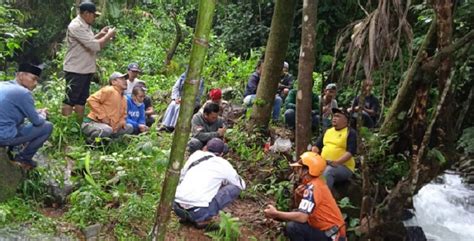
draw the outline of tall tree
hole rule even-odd
[[[261,79],[258,86],[251,119],[251,124],[258,127],[267,127],[269,122],[275,97],[276,92],[281,75],[284,59],[286,55],[296,4],[296,0],[277,0],[272,20],[269,38],[267,43],[263,68]]]
[[[191,126],[191,120],[196,96],[198,92],[200,80],[200,75],[203,67],[209,44],[208,41],[213,18],[215,10],[216,0],[200,0],[198,15],[190,58],[189,67],[184,86],[184,91],[178,120],[174,135],[169,162],[161,193],[160,202],[156,211],[156,220],[151,235],[153,240],[164,240],[166,232],[166,227],[168,223],[176,189],[179,179],[180,171],[184,163],[184,158],[186,147],[190,132]]]
[[[307,146],[310,142],[311,136],[311,121],[312,99],[312,93],[313,81],[312,74],[315,62],[315,46],[316,32],[315,27],[317,19],[317,14],[318,0],[304,0],[303,3],[302,31],[301,46],[298,69],[298,90],[296,100],[296,153],[297,157],[306,151]]]

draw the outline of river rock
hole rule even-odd
[[[9,159],[5,148],[0,147],[0,203],[14,196],[16,192],[18,186],[23,179],[23,173],[22,169],[18,166],[12,163]]]

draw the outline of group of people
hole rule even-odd
[[[354,172],[355,166],[354,156],[357,148],[356,131],[349,126],[355,114],[361,114],[365,125],[371,128],[376,125],[379,108],[378,100],[371,92],[373,82],[367,79],[363,84],[365,107],[359,107],[359,97],[355,97],[351,109],[338,108],[336,98],[337,86],[333,83],[327,85],[322,96],[312,92],[312,127],[317,130],[321,111],[323,133],[311,150],[302,154],[297,162],[292,164],[302,183],[295,189],[295,200],[300,204],[296,212],[282,212],[269,204],[263,212],[267,217],[288,222],[286,230],[291,240],[334,240],[337,236],[344,240],[345,234],[344,219],[330,191],[335,183],[348,180]],[[104,28],[94,36],[91,27],[98,13],[93,3],[85,2],[80,5],[80,13],[68,26],[67,36],[68,48],[64,62],[65,78],[68,86],[62,112],[66,117],[74,112],[82,124],[81,129],[90,142],[99,137],[116,137],[126,134],[146,133],[155,121],[151,99],[146,94],[146,83],[138,78],[141,72],[138,63],[130,63],[125,74],[115,72],[109,76],[109,84],[89,96],[89,88],[95,70],[96,53],[106,45],[115,35],[115,28]],[[209,90],[208,99],[201,108],[200,97],[204,89],[204,80],[200,79],[199,95],[195,101],[195,113],[191,122],[191,137],[187,146],[190,155],[182,169],[173,207],[175,212],[182,222],[190,222],[199,227],[205,227],[218,212],[235,200],[246,187],[245,182],[224,156],[230,150],[224,140],[227,129],[228,116],[232,109],[230,104],[222,98],[222,91],[218,88]],[[46,109],[36,109],[31,91],[36,87],[42,69],[32,64],[20,64],[14,80],[0,83],[0,146],[6,146],[11,160],[29,169],[37,166],[32,157],[52,133],[53,125],[47,119],[48,113]],[[282,103],[285,102],[285,122],[290,128],[295,129],[295,113],[297,90],[293,88],[293,77],[288,73],[289,65],[284,62],[280,82],[276,93],[272,116],[273,120],[279,120]],[[173,87],[171,101],[163,117],[161,130],[174,131],[178,117],[187,71],[184,71]],[[244,103],[249,106],[254,102],[262,71],[263,61],[259,61],[256,70],[250,77],[244,93]],[[84,119],[86,104],[91,110]]]

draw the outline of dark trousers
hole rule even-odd
[[[38,150],[49,137],[52,134],[53,126],[50,122],[46,121],[43,125],[39,126],[33,126],[32,124],[28,124],[20,127],[18,130],[17,136],[11,139],[5,140],[0,140],[0,146],[7,146],[12,147],[24,144],[26,144],[25,147],[14,157],[18,161],[31,161],[33,157]]]
[[[307,222],[305,223],[294,222],[292,221],[287,223],[286,228],[286,233],[288,237],[291,241],[331,241],[332,239],[326,236],[324,232],[318,229],[311,227]]]
[[[173,206],[174,211],[179,218],[186,220],[193,222],[200,222],[205,221],[217,215],[219,212],[221,210],[236,199],[237,199],[242,189],[234,185],[230,184],[220,188],[218,192],[211,202],[210,202],[208,207],[196,207],[186,210],[182,208],[175,202]]]
[[[295,128],[296,116],[296,110],[294,109],[287,109],[284,114],[285,118],[285,122],[288,126],[289,128],[293,129]],[[319,127],[319,115],[315,114],[312,113],[311,118],[312,131],[313,130],[317,130]]]

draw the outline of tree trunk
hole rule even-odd
[[[166,58],[164,64],[165,68],[169,65],[176,51],[178,46],[182,39],[182,31],[180,26],[175,12],[171,12],[171,16],[173,20],[173,22],[175,26],[176,31],[176,35],[174,40],[170,48],[167,52]]]
[[[269,38],[267,44],[263,66],[262,77],[259,83],[252,113],[251,120],[251,125],[266,128],[269,122],[275,97],[283,66],[284,59],[286,55],[296,4],[296,0],[277,0],[272,20]]]
[[[318,0],[303,0],[303,7],[302,28],[301,46],[298,69],[298,90],[296,100],[296,156],[298,157],[307,150],[307,147],[310,142],[312,126],[311,124],[312,98],[312,94],[313,80],[312,75],[315,62],[315,44],[316,34],[315,27],[317,19],[317,14]]]
[[[188,141],[191,127],[191,120],[195,102],[195,98],[198,92],[200,80],[200,75],[203,67],[209,44],[208,41],[216,4],[216,0],[201,0],[200,3],[196,27],[190,59],[188,73],[185,80],[183,96],[177,124],[173,138],[173,142],[168,166],[161,193],[160,202],[156,211],[156,220],[151,235],[152,240],[164,240],[176,189],[179,179],[180,171],[184,163],[184,158],[187,141]]]

